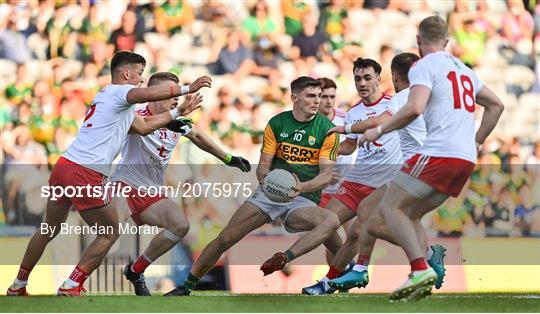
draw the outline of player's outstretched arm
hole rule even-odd
[[[181,96],[199,91],[201,88],[206,87],[210,88],[212,81],[210,77],[206,76],[202,76],[189,85],[180,86],[166,85],[158,85],[142,88],[134,88],[129,91],[127,95],[127,100],[129,104],[143,103],[163,100]]]
[[[135,133],[144,136],[160,128],[167,126],[172,121],[182,115],[188,114],[200,107],[203,99],[201,94],[192,95],[187,95],[184,102],[171,111],[149,116],[144,118],[135,114],[135,118],[131,126],[130,133]]]
[[[504,106],[502,102],[492,90],[485,86],[483,86],[476,96],[476,102],[480,105],[485,108],[483,115],[479,128],[476,134],[476,141],[477,145],[483,144],[486,139],[495,127],[504,109]]]
[[[239,156],[233,156],[225,151],[209,136],[203,131],[193,127],[192,130],[185,136],[189,139],[198,147],[202,150],[207,152],[211,154],[228,165],[232,167],[236,167],[245,172],[249,172],[251,168],[249,161]]]
[[[349,134],[353,133],[357,134],[359,133],[363,133],[368,129],[376,127],[391,118],[392,115],[388,112],[383,112],[383,113],[370,119],[369,119],[352,124],[348,126],[336,126],[329,130],[327,134],[337,133],[342,134]]]
[[[398,129],[400,129],[406,126],[413,121],[420,115],[422,114],[425,108],[431,94],[431,90],[427,86],[421,85],[414,85],[411,89],[408,100],[406,105],[401,108],[397,113],[380,125],[365,131],[363,136],[359,139],[359,144],[376,140],[382,135]]]

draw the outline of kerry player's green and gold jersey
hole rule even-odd
[[[278,168],[283,169],[296,174],[301,182],[308,181],[312,179],[318,175],[320,170],[319,165],[319,160],[322,159],[336,160],[339,148],[339,135],[335,133],[329,136],[326,135],[327,131],[335,125],[326,117],[318,112],[310,122],[300,122],[295,119],[291,111],[287,111],[274,116],[269,122],[265,129],[264,135],[264,139],[261,152],[274,155],[271,167],[271,169]],[[318,204],[320,199],[321,191],[303,193],[300,195],[307,198]]]

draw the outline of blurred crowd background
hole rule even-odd
[[[309,1],[286,0],[250,1],[175,0],[159,1],[46,1],[1,0],[0,5],[0,76],[2,89],[0,112],[2,180],[2,196],[0,210],[0,226],[38,225],[43,213],[43,200],[39,200],[39,186],[46,185],[50,168],[73,140],[94,95],[110,81],[109,60],[116,50],[129,50],[142,54],[147,60],[146,77],[157,71],[173,71],[186,83],[201,75],[212,75],[213,88],[204,92],[204,108],[194,115],[197,127],[205,131],[230,152],[243,155],[253,163],[258,161],[262,130],[271,116],[290,107],[289,82],[299,75],[331,78],[337,82],[337,106],[346,109],[358,101],[352,75],[352,61],[358,57],[377,59],[383,66],[381,89],[393,95],[389,62],[396,53],[407,51],[416,52],[416,27],[422,18],[436,13],[449,22],[451,38],[448,49],[470,66],[504,101],[506,108],[499,125],[481,151],[478,167],[471,180],[469,189],[442,206],[424,221],[433,235],[459,237],[463,235],[480,236],[540,236],[540,116],[539,85],[540,69],[536,61],[540,55],[540,5],[537,1],[397,0]],[[205,199],[180,200],[189,214],[192,226],[205,229],[195,241],[201,245],[222,227],[237,204],[232,203],[230,211],[220,211]],[[197,150],[187,141],[181,141],[172,162],[196,165],[218,162],[211,157]],[[195,180],[198,172],[192,171],[192,177],[182,175],[181,180]],[[25,165],[23,172],[15,171],[15,165]],[[179,178],[172,174],[173,182]]]

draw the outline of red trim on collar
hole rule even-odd
[[[362,99],[361,101],[364,105],[366,107],[371,107],[377,105],[381,100],[385,98],[389,99],[387,95],[384,92],[381,97],[377,100],[374,102],[370,104],[368,104]]]

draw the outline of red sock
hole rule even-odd
[[[326,276],[329,279],[333,279],[339,277],[339,276],[341,273],[341,271],[340,271],[333,266],[330,266],[330,268]]]
[[[131,270],[136,273],[140,273],[144,272],[146,268],[150,265],[152,261],[150,261],[144,254],[140,256],[139,257],[131,267]]]
[[[27,269],[29,268],[25,268],[21,266],[20,265],[19,271],[17,275],[16,279],[22,281],[27,281],[30,273],[32,269],[33,268]]]
[[[82,283],[88,278],[89,274],[81,268],[78,266],[77,265],[69,277],[71,280],[80,284]]]
[[[428,269],[428,266],[425,258],[418,258],[410,262],[412,272],[413,271],[419,271]]]
[[[370,256],[359,255],[359,256],[357,260],[357,264],[360,265],[367,266],[369,265],[370,257]]]

